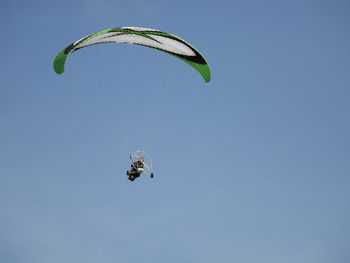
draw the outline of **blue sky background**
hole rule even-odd
[[[8,263],[75,262],[150,262],[154,263],[173,262],[276,262],[341,263],[349,262],[350,224],[350,103],[350,52],[349,17],[350,5],[348,1],[142,1],[92,0],[64,1],[3,1],[0,5],[1,52],[0,89],[0,262]],[[52,62],[57,53],[67,45],[88,34],[114,26],[137,26],[154,28],[178,35],[199,49],[211,66],[213,80],[207,85],[196,71],[181,61],[159,51],[137,46],[108,44],[90,47],[72,54],[68,59],[65,73],[59,76],[53,71]],[[155,179],[143,177],[132,183],[125,177],[129,152],[143,148],[153,156]]]

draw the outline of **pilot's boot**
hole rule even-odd
[[[131,181],[134,181],[136,179],[132,176],[130,176],[127,178]]]

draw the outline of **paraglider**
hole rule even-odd
[[[67,58],[70,54],[82,48],[96,44],[107,43],[121,43],[134,44],[154,48],[172,55],[188,64],[198,71],[206,82],[209,82],[211,78],[210,68],[204,57],[200,54],[198,50],[187,42],[179,37],[168,33],[153,29],[137,27],[116,27],[99,31],[82,38],[76,41],[65,48],[58,54],[54,60],[53,66],[56,73],[61,75],[64,71]],[[141,150],[136,152],[130,157],[131,161],[131,169],[126,172],[129,180],[133,181],[143,173],[147,174],[153,179],[154,174],[150,172],[152,161],[148,154]]]
[[[152,165],[152,161],[148,154],[146,152],[142,151],[136,151],[131,157],[130,155],[131,165],[131,169],[126,171],[126,176],[127,174],[129,181],[133,181],[137,178],[143,173],[147,173],[152,179],[154,176],[154,174],[150,172]]]

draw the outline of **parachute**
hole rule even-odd
[[[211,76],[210,69],[208,64],[202,55],[191,45],[182,39],[174,35],[153,29],[134,27],[117,27],[103,30],[87,36],[71,44],[61,51],[56,57],[53,64],[55,72],[61,75],[64,71],[65,63],[68,55],[77,50],[91,45],[103,43],[109,43],[113,42],[118,43],[123,43],[134,44],[154,48],[170,54],[178,58],[187,63],[198,71],[202,76],[206,82],[210,82]]]

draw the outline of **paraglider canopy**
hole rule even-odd
[[[206,82],[209,82],[211,78],[210,68],[203,56],[191,45],[182,39],[174,35],[153,29],[134,27],[118,27],[107,29],[89,35],[74,42],[61,51],[56,57],[53,64],[55,72],[58,74],[63,74],[66,60],[69,54],[81,48],[96,44],[113,42],[118,43],[136,44],[157,49],[170,54],[182,60],[190,65],[200,73]]]

